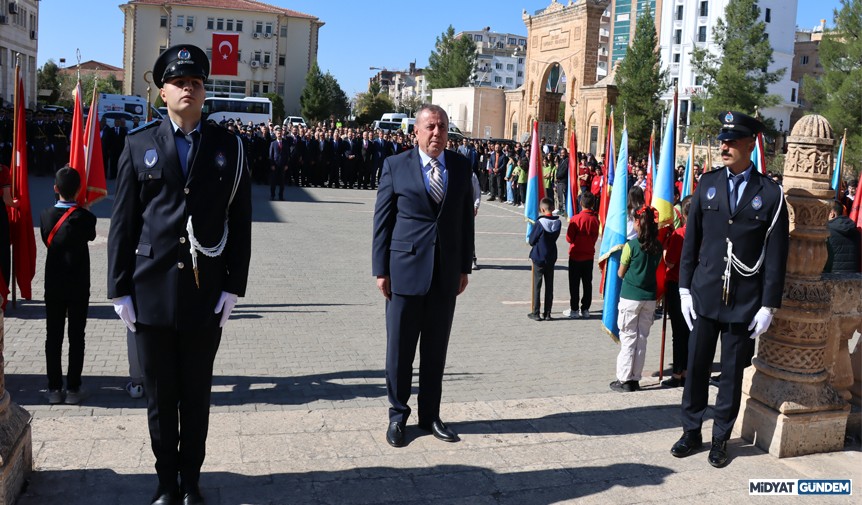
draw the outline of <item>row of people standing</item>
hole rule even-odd
[[[37,175],[52,175],[69,161],[69,151],[71,131],[71,115],[60,112],[53,114],[39,111],[34,114],[27,114],[26,132],[27,138],[28,165],[30,173]],[[12,108],[0,109],[0,163],[10,166],[13,149],[13,112]]]

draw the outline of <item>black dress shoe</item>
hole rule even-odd
[[[435,438],[447,442],[456,442],[460,440],[457,434],[440,420],[439,419],[427,424],[423,423],[418,424],[420,429],[431,432]]]
[[[672,388],[683,387],[685,383],[685,377],[672,377],[661,382],[661,385],[668,388]]]
[[[387,442],[393,447],[403,447],[405,444],[405,432],[403,423],[395,422],[390,422],[386,435]]]
[[[166,490],[161,487],[159,487],[152,499],[151,505],[180,505],[179,489],[170,490]]]
[[[727,447],[727,441],[721,441],[714,438],[712,440],[712,445],[708,455],[708,460],[709,464],[716,468],[721,468],[726,466],[728,460]]]
[[[685,457],[691,455],[702,447],[702,436],[699,432],[693,431],[689,431],[684,433],[682,437],[672,446],[671,451],[672,455],[679,458]]]
[[[528,316],[529,319],[536,321],[541,321],[543,320],[542,317],[537,314],[533,313],[529,313]]]

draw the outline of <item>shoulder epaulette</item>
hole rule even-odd
[[[163,120],[156,119],[148,123],[143,124],[136,128],[129,131],[126,135],[132,135],[141,131],[143,131],[159,125]]]

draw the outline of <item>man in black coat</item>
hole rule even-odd
[[[287,147],[283,140],[281,127],[275,126],[275,133],[276,139],[269,145],[270,177],[270,188],[271,200],[275,200],[276,194],[276,188],[278,188],[278,200],[284,200],[284,183],[287,158]]]
[[[701,425],[708,401],[709,377],[719,334],[721,338],[721,378],[713,415],[712,445],[707,460],[713,467],[723,467],[727,462],[727,444],[740,407],[743,371],[750,364],[756,338],[766,332],[774,314],[781,304],[789,243],[789,226],[788,211],[781,187],[754,169],[750,159],[755,143],[755,135],[764,128],[758,120],[738,112],[728,111],[720,115],[723,126],[719,136],[722,160],[726,168],[703,174],[692,199],[681,256],[679,286],[681,312],[692,331],[689,342],[688,372],[682,399],[682,421],[684,434],[671,450],[673,456],[684,457],[696,452],[702,445]]]
[[[119,163],[119,172],[108,243],[108,296],[112,298],[115,310],[134,335],[144,371],[150,434],[159,482],[153,505],[203,504],[198,483],[206,445],[213,364],[224,326],[239,297],[245,294],[251,253],[251,198],[249,174],[241,139],[224,128],[201,122],[201,109],[205,95],[204,83],[209,71],[209,61],[202,49],[189,45],[176,45],[165,50],[154,63],[153,78],[168,109],[168,119],[150,124],[129,135]]]
[[[827,262],[824,268],[824,272],[847,273],[856,273],[860,271],[860,232],[855,222],[843,214],[844,205],[837,200],[832,202],[832,207],[829,214],[827,226],[831,235],[827,241],[828,257]]]

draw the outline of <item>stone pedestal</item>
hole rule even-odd
[[[759,338],[758,353],[744,377],[742,407],[735,431],[759,447],[778,457],[784,457],[841,450],[843,446],[849,406],[830,382],[830,369],[837,349],[836,334],[830,333],[833,293],[820,276],[827,259],[826,241],[829,233],[826,227],[830,202],[834,194],[829,186],[833,161],[834,133],[827,120],[821,116],[809,115],[798,121],[788,141],[788,150],[784,170],[784,187],[790,218],[790,243],[782,304],[768,332]]]
[[[10,396],[5,389],[5,378],[3,352],[4,342],[4,325],[3,312],[0,310],[0,505],[11,505],[15,503],[27,478],[32,470],[32,445],[30,423],[31,417],[29,413],[18,405],[11,402]]]

